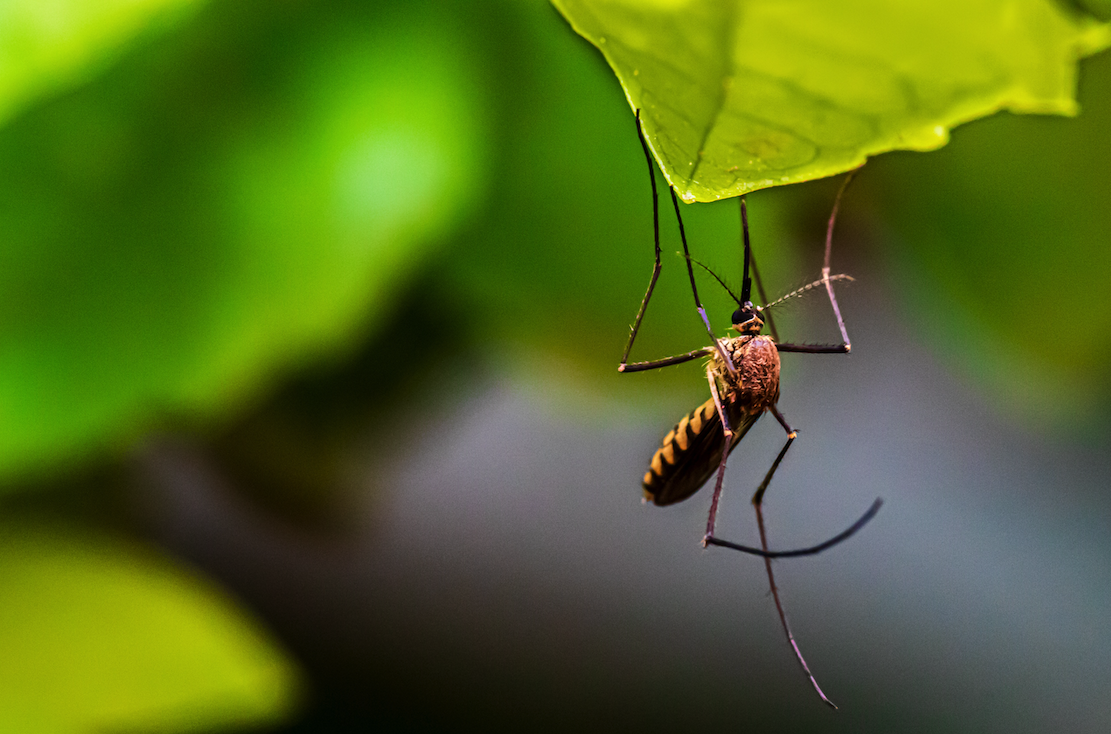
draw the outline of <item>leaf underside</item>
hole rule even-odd
[[[902,149],[925,151],[946,145],[951,127],[999,111],[1075,115],[1076,61],[1111,45],[1111,27],[1046,0],[846,0],[834,3],[803,0],[718,2],[714,0],[551,0],[578,32],[599,48],[619,78],[632,108],[640,110],[650,145],[666,177],[684,201],[713,201],[768,187],[816,179],[851,170],[878,153]]]

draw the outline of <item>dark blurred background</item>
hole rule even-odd
[[[766,499],[770,537],[777,548],[810,544],[840,531],[880,495],[886,506],[853,540],[814,558],[777,562],[779,584],[799,643],[839,714],[817,701],[781,635],[761,561],[699,546],[709,492],[667,510],[640,504],[640,478],[661,436],[708,392],[697,365],[623,376],[615,371],[652,267],[652,211],[645,164],[625,96],[601,57],[544,2],[252,2],[205,4],[174,14],[83,74],[0,121],[0,457],[5,527],[55,522],[118,538],[218,587],[298,673],[269,718],[219,725],[188,713],[163,719],[164,730],[355,731],[759,729],[763,731],[1107,731],[1111,723],[1106,667],[1111,657],[1111,455],[1111,55],[1083,62],[1078,119],[998,116],[961,127],[938,153],[890,153],[869,163],[844,198],[833,267],[857,278],[838,292],[853,344],[852,355],[784,355],[781,408],[801,434]],[[771,298],[818,278],[824,227],[839,181],[823,181],[749,196],[754,245]],[[645,359],[696,349],[706,338],[690,300],[672,217],[663,217],[664,271],[632,358]],[[730,461],[721,534],[746,544],[757,542],[748,497],[782,444],[778,426],[759,423]],[[738,209],[733,201],[684,208],[693,254],[736,284],[740,265]],[[795,300],[777,323],[789,341],[832,341],[836,324],[821,296]],[[734,306],[707,277],[700,290],[719,333]]]

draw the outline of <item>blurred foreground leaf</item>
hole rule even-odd
[[[275,721],[289,712],[296,698],[295,674],[284,657],[250,621],[214,590],[160,558],[111,539],[46,526],[30,527],[7,522],[0,530],[0,650],[0,731],[25,734],[74,732],[211,730],[218,727]]]
[[[1073,115],[1077,59],[1111,45],[1111,29],[1050,0],[845,0],[841,2],[794,0],[783,2],[692,0],[633,2],[626,0],[552,0],[574,27],[600,49],[617,75],[633,108],[641,108],[647,133],[663,172],[685,201],[710,201],[763,188],[826,177],[858,166],[869,156],[896,149],[931,150],[945,145],[950,127],[1002,110]]]
[[[0,126],[35,98],[91,76],[133,38],[153,26],[163,27],[183,18],[185,8],[198,4],[199,0],[23,0],[0,0]]]
[[[21,116],[0,133],[0,411],[0,478],[93,450],[125,444],[166,413],[206,416],[228,412],[280,370],[342,345],[357,328],[368,329],[388,312],[391,299],[474,202],[483,186],[481,85],[470,49],[450,13],[431,3],[393,12],[365,3],[331,3],[328,8],[261,2],[213,5],[187,28],[119,65],[97,82]]]

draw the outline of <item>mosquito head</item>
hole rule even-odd
[[[751,335],[758,335],[764,324],[762,317],[758,308],[753,305],[750,301],[745,301],[743,305],[735,311],[732,317],[733,324],[733,328],[742,334]]]

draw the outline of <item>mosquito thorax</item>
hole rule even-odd
[[[742,334],[747,335],[758,335],[763,326],[763,320],[757,308],[750,302],[745,302],[742,306],[735,311],[732,316],[733,328]]]

